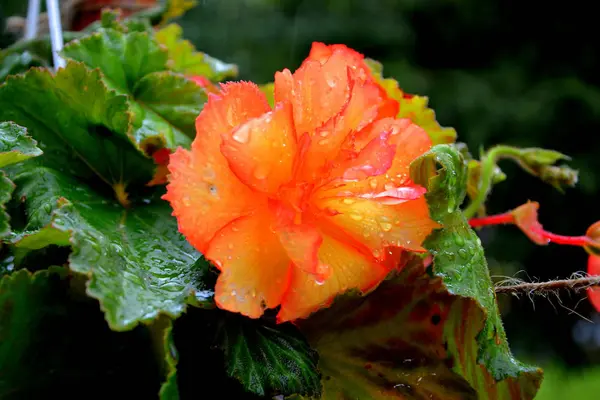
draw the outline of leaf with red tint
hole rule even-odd
[[[490,372],[478,360],[478,335],[484,324],[486,315],[474,300],[450,294],[440,278],[430,276],[419,258],[412,256],[402,271],[396,276],[383,282],[375,291],[365,297],[348,294],[339,297],[331,308],[323,310],[298,324],[310,343],[319,353],[319,368],[322,374],[323,400],[352,399],[370,399],[374,400],[418,398],[451,400],[484,399],[510,400],[532,399],[540,382],[530,380],[528,375],[496,381]]]

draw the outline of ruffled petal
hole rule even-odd
[[[171,155],[169,165],[170,176],[167,191],[163,198],[169,201],[173,209],[173,215],[177,216],[179,230],[195,248],[204,253],[210,241],[217,231],[234,219],[266,204],[266,198],[261,198],[238,180],[231,172],[224,159],[220,154],[212,154],[195,149],[188,151],[181,148]]]
[[[231,169],[239,179],[247,185],[259,191],[270,193],[277,193],[278,188],[292,179],[293,166],[297,147],[293,123],[291,107],[288,103],[278,103],[274,110],[249,121],[235,129],[223,134],[222,153],[228,161]]]
[[[422,252],[426,250],[421,246],[425,238],[439,225],[430,218],[429,211],[425,198],[421,196],[413,200],[407,200],[401,203],[393,205],[386,204],[379,201],[348,197],[344,198],[329,198],[320,200],[317,205],[321,208],[336,211],[322,217],[347,233],[355,240],[368,246],[376,258],[384,259],[386,255],[384,249],[388,246],[401,247],[408,250]]]
[[[388,137],[387,142],[395,147],[396,151],[391,165],[382,175],[364,176],[366,179],[355,181],[344,179],[333,180],[330,184],[321,189],[320,197],[336,196],[340,193],[346,193],[350,195],[365,195],[370,198],[377,197],[382,193],[401,189],[405,187],[410,187],[414,184],[410,179],[410,165],[413,161],[431,148],[431,140],[425,131],[408,120],[396,120],[388,118],[375,122],[368,132],[361,132],[356,139],[355,146],[360,151],[369,147],[375,138]]]
[[[233,312],[237,312],[252,318],[259,318],[267,308],[273,308],[279,305],[283,295],[287,288],[289,283],[291,269],[291,263],[277,236],[269,229],[270,219],[268,213],[263,210],[254,214],[236,219],[221,230],[217,234],[210,244],[206,253],[206,257],[217,265],[221,270],[215,289],[215,301],[220,308]]]
[[[374,121],[377,116],[378,108],[382,99],[378,89],[373,83],[359,81],[351,77],[350,81],[351,94],[348,101],[336,116],[329,120],[315,131],[310,144],[302,160],[302,166],[299,175],[299,179],[307,181],[314,181],[325,175],[333,162],[344,148],[344,143],[351,143],[354,132],[359,131]]]
[[[298,268],[294,268],[289,288],[282,301],[281,308],[277,318],[279,323],[306,317],[311,313],[323,307],[330,305],[337,295],[354,288],[365,292],[377,286],[386,276],[389,270],[375,262],[375,260],[366,256],[347,244],[336,240],[328,236],[323,236],[323,242],[318,252],[319,261],[330,268],[332,274],[323,282]]]
[[[307,273],[312,274],[319,279],[325,279],[328,275],[329,269],[318,261],[318,252],[323,240],[321,234],[315,225],[301,221],[301,214],[286,206],[280,202],[271,201],[269,208],[276,221],[273,226],[274,230],[278,235],[281,243],[288,255],[294,265]]]
[[[222,134],[252,118],[258,117],[270,110],[265,97],[255,84],[242,82],[225,84],[220,95],[209,95],[209,100],[196,121],[197,136],[193,142],[191,152],[179,148],[170,158],[168,169],[170,173],[169,184],[164,198],[170,202],[174,210],[173,214],[177,217],[180,231],[199,252],[205,252],[208,243],[217,231],[234,219],[266,204],[266,198],[258,195],[243,183],[234,175],[220,150]]]

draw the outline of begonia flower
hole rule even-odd
[[[219,95],[212,94],[196,122],[197,135],[190,150],[178,148],[170,157],[166,199],[171,203],[181,232],[193,246],[221,270],[215,289],[215,302],[221,308],[257,319],[267,309],[279,307],[278,322],[303,318],[320,308],[329,305],[337,295],[351,289],[367,292],[377,286],[395,266],[404,250],[423,252],[422,241],[439,225],[430,218],[423,188],[410,181],[409,164],[432,147],[426,131],[406,119],[396,119],[398,105],[373,78],[361,55],[345,46],[314,43],[309,56],[293,75],[288,69],[275,74],[275,104],[272,110],[264,95],[254,83],[238,82],[222,84]]]

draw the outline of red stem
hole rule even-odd
[[[547,231],[540,227],[539,229],[535,229],[536,233],[545,238],[550,242],[563,245],[568,245],[582,247],[591,244],[591,239],[586,236],[567,236],[555,234]],[[479,227],[492,225],[509,224],[514,224],[515,222],[514,216],[510,213],[505,213],[496,215],[470,219],[469,223],[471,227]]]
[[[506,224],[510,224],[514,223],[514,216],[510,213],[506,213],[497,215],[478,218],[473,218],[469,220],[470,227],[478,227],[492,225]]]

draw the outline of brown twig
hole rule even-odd
[[[581,276],[581,274],[577,274],[571,278],[544,282],[526,282],[516,279],[509,279],[497,283],[495,287],[496,293],[520,294],[524,293],[535,294],[542,294],[548,292],[552,292],[561,289],[567,289],[573,291],[579,291],[596,285],[600,286],[600,276]]]

